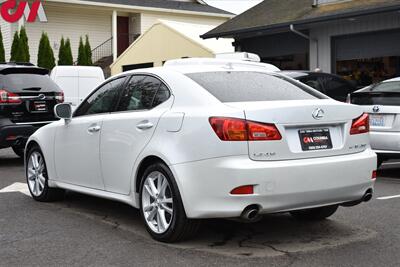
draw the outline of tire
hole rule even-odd
[[[185,212],[179,190],[172,173],[168,167],[162,163],[155,163],[147,168],[141,178],[140,193],[140,214],[148,232],[154,239],[161,242],[172,243],[186,240],[194,236],[198,231],[201,221],[188,219]],[[166,180],[168,185],[163,186]],[[164,190],[158,190],[164,188]],[[153,184],[151,185],[151,180]]]
[[[337,205],[332,205],[334,206],[329,206],[311,209],[295,211],[290,212],[291,215],[295,218],[300,220],[311,221],[320,221],[325,219],[331,216],[337,211],[339,206]]]
[[[13,145],[12,149],[17,156],[21,158],[24,158],[24,147],[14,146]]]
[[[28,186],[30,193],[33,199],[40,202],[52,202],[64,199],[65,194],[65,190],[56,188],[50,188],[48,185],[48,176],[46,164],[43,154],[41,150],[38,146],[34,146],[28,151],[26,159],[26,168],[25,173]]]

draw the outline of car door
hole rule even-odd
[[[115,193],[129,195],[131,187],[131,179],[135,162],[139,155],[151,139],[160,118],[164,112],[171,108],[173,102],[169,90],[166,85],[157,78],[151,76],[139,75],[134,75],[126,84],[124,89],[116,112],[105,117],[102,126],[100,150],[101,154],[101,168],[106,190]]]
[[[74,114],[72,120],[58,128],[56,132],[55,145],[55,164],[58,180],[67,183],[86,187],[96,189],[104,190],[104,184],[101,177],[99,150],[101,128],[104,116],[115,109],[115,104],[119,98],[121,86],[125,79],[124,77],[107,82],[101,86],[82,103]]]

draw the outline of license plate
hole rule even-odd
[[[302,148],[303,151],[310,151],[321,150],[332,149],[333,147],[330,133],[329,129],[325,128],[327,129],[307,129],[299,130],[299,135]]]
[[[37,101],[33,102],[33,103],[31,111],[36,112],[47,112],[48,110],[47,105],[45,101]]]
[[[370,124],[371,126],[380,127],[384,127],[385,125],[385,117],[382,115],[370,115]]]

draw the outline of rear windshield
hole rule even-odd
[[[392,82],[386,82],[375,84],[360,90],[356,91],[351,97],[351,101],[353,104],[364,105],[389,105],[396,106],[400,105],[400,81],[394,81]]]
[[[358,91],[357,92],[399,92],[400,94],[400,81],[393,81],[391,82],[385,82],[376,84],[365,88]]]
[[[241,102],[264,101],[295,100],[320,99],[328,98],[315,90],[281,76],[258,72],[228,72],[213,72],[195,73],[187,74],[187,76],[203,87],[205,89],[222,102]]]
[[[1,78],[3,88],[11,92],[28,92],[32,91],[37,92],[52,92],[60,90],[58,86],[52,81],[48,75],[32,74],[20,73],[22,74],[12,74],[2,75]]]

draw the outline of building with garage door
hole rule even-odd
[[[274,64],[282,69],[308,69],[313,70],[318,68],[325,72],[336,73],[350,80],[356,80],[359,86],[365,85],[395,76],[400,76],[400,0],[266,0],[257,6],[219,26],[202,36],[204,38],[212,38],[219,37],[235,39],[235,50],[251,52],[259,54],[263,61]]]
[[[142,68],[161,66],[168,60],[180,58],[199,57],[214,57],[216,54],[234,52],[233,39],[223,39],[217,40],[214,38],[205,40],[199,37],[203,34],[217,26],[164,20],[159,20],[126,49],[126,50],[111,66],[111,71],[112,75],[125,71]]]

